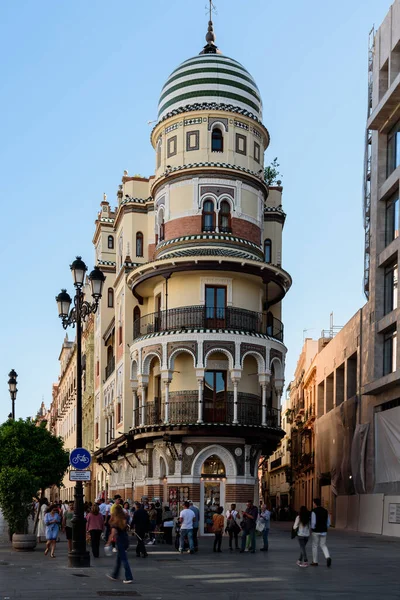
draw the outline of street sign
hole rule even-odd
[[[69,480],[72,481],[90,481],[91,479],[91,471],[87,470],[71,470],[69,473]]]
[[[76,448],[70,452],[70,465],[74,468],[80,470],[84,470],[88,468],[91,463],[91,455],[89,451],[84,448]]]

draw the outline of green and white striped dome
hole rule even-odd
[[[171,73],[166,83],[162,89],[158,109],[158,120],[160,121],[171,113],[181,112],[187,107],[193,110],[194,105],[200,105],[199,108],[208,108],[208,105],[223,105],[228,108],[240,109],[240,112],[249,113],[261,121],[262,117],[262,103],[260,93],[254,79],[240,63],[226,56],[216,53],[209,53],[196,56],[187,60]]]

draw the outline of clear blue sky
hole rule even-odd
[[[3,61],[0,85],[1,138],[0,147],[0,193],[3,221],[0,249],[2,269],[0,372],[0,423],[11,410],[6,377],[12,367],[19,373],[17,416],[34,415],[44,397],[47,406],[51,400],[51,386],[59,374],[58,357],[64,334],[58,319],[54,297],[61,287],[72,289],[69,265],[76,254],[81,254],[91,269],[94,256],[91,242],[96,215],[104,191],[112,202],[124,169],[133,174],[151,175],[154,165],[148,121],[156,118],[159,91],[168,75],[179,63],[201,51],[206,30],[205,0],[150,0],[146,2],[93,0],[85,2],[61,0],[14,0],[0,5],[0,49]],[[294,284],[284,303],[285,340],[288,347],[286,382],[290,381],[303,340],[303,328],[312,336],[329,326],[329,312],[334,311],[336,324],[344,324],[362,303],[363,247],[362,210],[362,174],[367,82],[367,43],[370,26],[380,24],[389,8],[390,0],[310,0],[278,2],[267,0],[216,0],[218,14],[214,17],[217,43],[224,53],[240,61],[254,75],[264,99],[264,121],[272,136],[266,159],[279,158],[284,186],[284,207],[288,216],[284,231],[283,265],[292,275]]]

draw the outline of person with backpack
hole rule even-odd
[[[302,506],[300,509],[299,514],[296,518],[293,527],[293,537],[297,537],[300,548],[300,555],[297,564],[300,567],[309,567],[308,559],[306,551],[306,546],[308,542],[310,535],[310,513],[306,507]]]
[[[229,536],[229,550],[231,551],[233,550],[232,545],[233,539],[235,542],[235,550],[239,550],[238,537],[240,531],[240,527],[238,521],[239,512],[236,509],[236,503],[231,504],[231,509],[226,512],[227,523],[226,530]]]
[[[330,519],[328,511],[321,506],[321,498],[315,498],[313,502],[314,507],[311,516],[312,542],[312,549],[313,559],[312,566],[318,566],[318,547],[319,545],[326,559],[327,567],[331,567],[332,562],[329,551],[326,544],[327,531],[330,525]]]
[[[117,580],[122,563],[125,570],[125,578],[123,581],[124,584],[131,584],[133,581],[133,577],[126,553],[129,546],[129,539],[127,529],[126,517],[121,505],[117,504],[114,509],[110,521],[111,532],[108,540],[106,546],[111,545],[112,540],[116,540],[117,555],[114,569],[111,575],[107,575],[108,578],[112,580]]]

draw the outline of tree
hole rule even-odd
[[[69,453],[63,449],[63,439],[55,436],[46,429],[46,423],[41,423],[38,427],[31,419],[21,420],[16,421],[9,420],[0,426],[0,471],[6,468],[25,468],[30,475],[38,479],[38,489],[43,490],[53,485],[60,486],[64,475],[69,463]]]
[[[281,182],[278,178],[279,176],[282,177],[278,170],[279,165],[277,157],[275,157],[271,164],[264,169],[264,180],[269,187],[276,183],[280,186]]]
[[[28,518],[32,510],[32,500],[37,491],[39,484],[39,478],[29,473],[27,469],[22,467],[6,467],[0,470],[0,505],[3,515],[9,526],[10,536],[14,533],[28,533]]]

